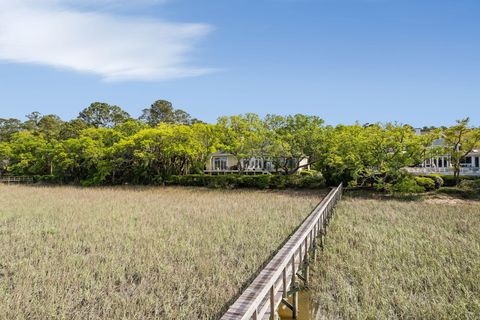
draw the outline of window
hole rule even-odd
[[[463,167],[468,167],[472,166],[472,157],[468,156],[470,157],[466,157],[460,161],[460,165]]]
[[[213,161],[214,167],[213,169],[216,170],[227,170],[228,168],[228,164],[227,157],[215,157]]]
[[[266,161],[265,164],[265,169],[268,171],[273,171],[274,169],[273,163],[270,161]]]
[[[429,158],[425,160],[425,167],[431,167],[431,158],[430,160]]]
[[[262,169],[262,162],[264,162],[260,159],[255,159],[254,162],[254,168],[257,169]]]
[[[260,159],[255,158],[251,157],[253,158],[245,159],[243,161],[243,165],[244,169],[254,170],[257,169],[261,169],[262,167],[262,162],[264,162]]]

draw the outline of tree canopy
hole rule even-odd
[[[242,173],[245,162],[253,158],[267,158],[284,174],[294,174],[303,167],[309,167],[321,172],[330,183],[346,182],[352,185],[374,185],[383,188],[402,178],[402,168],[417,165],[432,156],[447,152],[451,155],[453,166],[457,176],[463,158],[480,144],[480,129],[471,127],[467,118],[448,128],[424,127],[424,134],[418,135],[411,126],[393,123],[381,124],[325,125],[324,120],[316,116],[300,115],[269,115],[262,117],[252,113],[220,117],[215,124],[207,124],[193,118],[186,111],[175,109],[169,101],[158,100],[144,110],[138,119],[134,119],[120,107],[98,102],[94,102],[80,113],[78,118],[66,121],[55,115],[43,115],[36,111],[26,116],[26,120],[0,118],[0,174],[48,176],[59,182],[92,185],[129,183],[140,184],[161,183],[171,176],[202,172],[210,154],[219,150],[230,153],[239,159],[238,169]],[[446,143],[440,148],[432,148],[433,141],[442,138]]]

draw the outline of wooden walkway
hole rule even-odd
[[[13,183],[33,183],[33,178],[28,176],[0,176],[0,183],[4,183],[8,184]]]
[[[295,289],[297,278],[307,282],[309,275],[309,268],[304,268],[303,276],[300,272],[303,267],[308,266],[309,250],[316,247],[317,238],[320,234],[322,243],[326,234],[326,227],[332,214],[335,205],[341,197],[343,189],[341,184],[329,193],[312,212],[297,230],[235,302],[230,307],[226,313],[222,316],[221,320],[275,319],[277,309],[281,302],[292,310],[294,317],[296,316],[298,299],[297,293]],[[293,295],[293,305],[286,300],[289,294]]]

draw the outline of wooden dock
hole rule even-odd
[[[319,236],[322,246],[326,232],[326,228],[333,212],[334,207],[342,195],[343,187],[342,184],[331,190],[327,196],[323,199],[291,237],[232,305],[220,320],[275,319],[278,306],[282,303],[292,310],[294,319],[297,314],[298,297],[297,280],[308,282],[309,274],[308,262],[310,251],[316,247],[316,243]],[[287,301],[288,295],[292,295],[293,304]]]
[[[8,184],[15,183],[33,183],[33,178],[28,176],[0,176],[0,183],[4,183]]]

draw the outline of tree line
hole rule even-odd
[[[406,178],[401,168],[418,165],[428,158],[447,152],[452,155],[452,166],[459,171],[461,158],[480,144],[480,129],[471,127],[467,118],[448,128],[424,128],[423,135],[417,135],[411,126],[394,123],[380,124],[327,125],[320,117],[299,114],[286,116],[276,115],[259,116],[253,113],[221,117],[213,124],[204,123],[182,110],[174,108],[170,102],[160,99],[144,110],[138,119],[133,118],[120,107],[105,103],[95,102],[80,112],[77,118],[66,121],[55,115],[43,115],[37,112],[27,115],[26,120],[0,118],[0,174],[36,176],[47,177],[53,181],[65,183],[80,183],[84,185],[129,184],[154,184],[163,182],[173,175],[183,175],[202,172],[210,154],[216,151],[225,151],[239,158],[239,173],[243,173],[242,160],[253,158],[268,158],[285,174],[295,174],[303,166],[312,168],[323,175],[329,183],[345,182],[354,185],[375,184],[380,189]],[[432,147],[432,143],[441,137],[445,138],[445,146]]]

